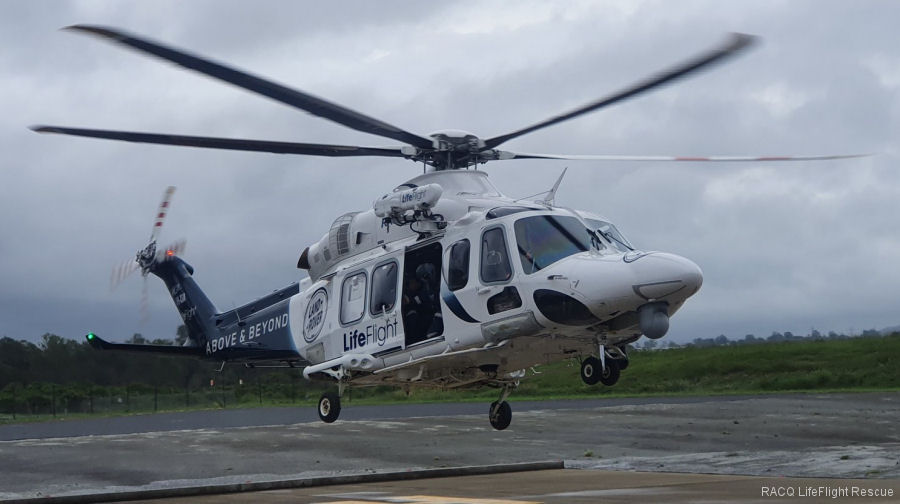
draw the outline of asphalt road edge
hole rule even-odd
[[[451,477],[560,469],[564,469],[564,460],[454,467],[375,473],[367,473],[241,483],[191,486],[158,489],[52,496],[45,496],[8,500],[0,500],[2,504],[74,504],[154,499],[247,492],[336,485]]]

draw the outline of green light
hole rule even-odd
[[[89,341],[94,339],[95,338],[95,334],[93,333],[88,333],[86,336],[86,337]]]

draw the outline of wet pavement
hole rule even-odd
[[[48,431],[46,425],[26,426],[17,431],[18,440],[0,441],[0,499],[264,480],[546,460],[565,460],[567,468],[604,472],[698,473],[771,477],[809,477],[887,479],[900,476],[900,393],[874,393],[622,400],[556,401],[541,403],[512,403],[514,415],[510,429],[495,432],[487,423],[485,404],[410,405],[374,407],[346,406],[340,421],[329,425],[317,421],[286,423],[309,412],[289,409],[266,416],[266,409],[238,412],[246,425],[235,426],[234,412],[194,412],[228,421],[208,420],[207,424],[229,426],[197,428],[195,417],[144,416],[141,428],[128,433],[77,435],[23,439],[31,428],[34,434]],[[95,433],[105,419],[77,426]],[[0,440],[12,437],[9,430],[0,430]]]
[[[134,502],[175,504],[188,503],[235,503],[254,502],[262,504],[377,504],[381,503],[430,504],[525,504],[636,503],[658,502],[695,504],[700,502],[759,503],[799,499],[805,502],[897,502],[900,491],[900,480],[810,479],[667,473],[617,472],[590,470],[549,470],[545,471],[479,476],[475,476],[284,490]]]

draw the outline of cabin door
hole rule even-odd
[[[440,242],[435,242],[428,244],[409,248],[406,253],[404,263],[402,297],[401,307],[406,347],[423,342],[442,338],[444,330],[440,300],[440,284],[442,249]]]

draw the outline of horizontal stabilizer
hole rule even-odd
[[[89,333],[85,336],[88,342],[93,348],[100,350],[108,350],[123,351],[135,353],[154,353],[174,356],[195,357],[204,357],[204,352],[203,348],[192,346],[149,345],[141,344],[111,343],[101,338],[93,333]]]

